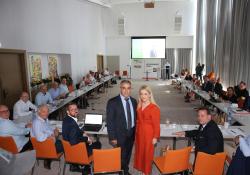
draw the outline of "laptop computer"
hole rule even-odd
[[[86,114],[85,117],[84,127],[83,127],[85,131],[92,131],[96,132],[100,131],[100,130],[102,127],[103,119],[103,115],[101,114]]]

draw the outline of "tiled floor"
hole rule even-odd
[[[198,102],[186,103],[184,101],[184,95],[180,93],[170,85],[171,81],[154,80],[150,81],[138,80],[132,80],[132,96],[137,99],[138,97],[138,91],[141,85],[146,84],[151,86],[156,101],[161,109],[161,123],[165,123],[167,117],[172,123],[183,123],[194,124],[196,121],[196,113],[193,108],[198,106],[199,104]],[[87,110],[80,110],[80,121],[85,113],[92,112],[99,113],[103,113],[105,118],[105,113],[106,103],[108,99],[119,94],[119,81],[118,84],[113,86],[112,88],[108,88],[106,92],[98,95],[101,98],[89,100],[90,106]],[[52,162],[52,169],[48,170],[43,168],[43,163],[41,160],[39,166],[36,166],[34,174],[39,175],[51,175],[58,174],[59,170],[58,162]],[[172,139],[161,139],[155,151],[155,155],[159,155],[160,149],[166,145],[172,145]],[[101,137],[100,140],[102,142],[103,148],[112,148],[108,143],[107,137]],[[187,143],[186,140],[177,140],[177,148],[185,147]],[[133,169],[133,154],[130,163],[130,171],[133,175],[140,174]],[[79,173],[75,173],[69,172],[69,166],[67,166],[65,174],[71,175],[76,174],[81,174]],[[153,166],[152,174],[154,175],[158,174],[155,168]],[[64,161],[62,157],[60,166],[62,170]],[[95,110],[92,110],[92,105],[93,104]]]

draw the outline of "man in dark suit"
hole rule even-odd
[[[204,78],[204,83],[202,85],[201,89],[204,91],[209,92],[213,92],[214,90],[214,84],[210,81],[208,76],[205,75]]]
[[[225,151],[224,150],[224,145],[223,136],[219,128],[216,123],[212,120],[209,111],[206,107],[202,107],[198,109],[198,116],[199,128],[196,130],[187,131],[183,131],[175,133],[174,134],[178,136],[183,136],[193,138],[195,142],[195,154],[196,156],[197,152],[202,152],[210,154],[214,154]]]
[[[120,94],[117,96],[109,100],[107,106],[107,126],[108,134],[110,142],[113,147],[121,147],[121,156],[122,168],[124,171],[125,175],[129,175],[129,164],[135,137],[135,133],[136,115],[137,102],[134,98],[130,97],[131,91],[131,82],[127,80],[123,80],[120,84]]]
[[[85,142],[87,147],[88,154],[91,155],[92,153],[92,149],[99,149],[101,148],[101,144],[99,141],[95,142],[88,136],[84,130],[84,128],[80,129],[77,123],[78,109],[76,104],[72,103],[70,103],[67,107],[67,115],[64,119],[62,125],[62,135],[64,140],[69,142],[71,145],[75,145],[81,142]],[[70,168],[71,171],[81,171],[79,167],[75,165],[71,165]]]

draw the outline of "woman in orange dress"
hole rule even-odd
[[[154,147],[158,140],[160,136],[160,110],[157,104],[155,103],[151,89],[147,86],[145,85],[140,88],[139,93],[139,101],[137,109],[137,114],[135,144],[135,157],[134,168],[146,175],[150,174],[151,173],[151,169],[154,153]]]

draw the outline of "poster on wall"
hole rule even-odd
[[[58,57],[55,55],[49,55],[48,58],[48,64],[49,76],[55,75],[53,76],[58,75],[57,67]]]
[[[42,68],[41,59],[41,55],[29,55],[30,61],[30,65],[31,81],[32,83],[36,83],[41,82],[42,78]]]

